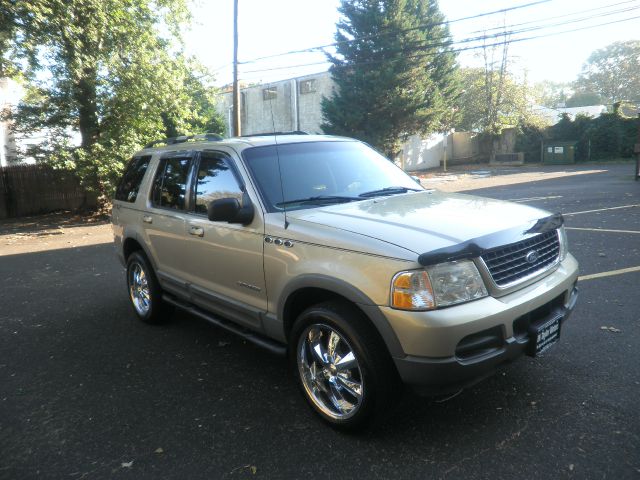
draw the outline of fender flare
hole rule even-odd
[[[290,281],[283,290],[277,304],[277,318],[282,319],[284,328],[284,312],[287,303],[293,293],[304,288],[316,288],[328,291],[345,298],[355,304],[372,323],[382,338],[388,350],[392,357],[404,357],[405,355],[397,336],[390,324],[376,303],[371,300],[368,296],[348,282],[329,276],[318,274],[304,274]]]

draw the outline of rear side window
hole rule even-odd
[[[154,206],[172,209],[181,210],[185,209],[186,187],[190,159],[186,158],[166,158],[161,160],[155,180],[152,195],[152,202]]]
[[[206,214],[208,205],[211,201],[222,198],[234,197],[240,199],[242,196],[241,188],[233,172],[228,159],[209,155],[205,151],[201,159],[198,171],[196,186],[196,192],[195,213]]]
[[[125,171],[116,189],[115,199],[132,203],[136,201],[136,200],[141,183],[148,166],[150,162],[151,156],[147,155],[148,156],[135,157],[127,164]]]

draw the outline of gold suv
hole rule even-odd
[[[365,144],[348,138],[294,134],[224,139],[206,135],[199,138],[180,137],[152,143],[132,158],[118,187],[112,209],[116,251],[125,266],[129,297],[139,319],[156,324],[177,306],[277,353],[288,354],[295,377],[309,405],[325,420],[338,427],[353,429],[364,426],[390,408],[403,383],[429,394],[453,392],[474,383],[520,355],[538,356],[558,340],[563,324],[575,306],[578,263],[568,251],[562,216],[526,206],[478,197],[425,190],[414,179]]]

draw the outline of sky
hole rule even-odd
[[[513,71],[531,82],[546,80],[569,82],[576,79],[584,63],[592,52],[615,41],[640,40],[640,0],[551,0],[524,8],[468,20],[454,21],[461,18],[534,2],[535,0],[439,0],[440,8],[449,22],[454,41],[500,31],[491,28],[523,29],[544,25],[545,29],[513,34],[511,40],[538,35],[556,34],[549,37],[510,43],[509,50]],[[339,17],[338,8],[339,0],[239,0],[239,49],[240,79],[252,83],[264,83],[322,71],[328,69],[323,52],[316,52],[283,56],[256,61],[260,57],[329,44],[334,41],[335,25]],[[185,33],[185,49],[215,72],[217,85],[229,84],[232,80],[233,28],[233,0],[197,0],[192,9],[194,24],[191,30]],[[480,66],[480,60],[472,50],[459,54],[460,66]],[[584,28],[608,22],[619,22],[592,28]],[[570,29],[584,29],[579,31],[557,34]]]

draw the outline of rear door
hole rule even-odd
[[[256,195],[244,181],[237,165],[230,154],[223,151],[202,151],[196,160],[192,183],[193,196],[186,222],[187,236],[186,248],[189,252],[188,265],[191,298],[194,303],[255,328],[260,326],[261,313],[266,312],[267,302],[263,265],[263,243],[264,225],[262,213]],[[211,201],[222,198],[235,197],[241,201],[246,192],[253,204],[256,213],[250,225],[222,222],[212,222],[207,217],[207,207]]]
[[[158,278],[165,289],[184,297],[188,295],[185,269],[188,256],[185,246],[186,226],[186,212],[189,207],[188,185],[194,156],[192,151],[164,153],[160,158],[153,182],[147,211],[141,213],[140,221],[147,237],[147,242],[156,261]]]

